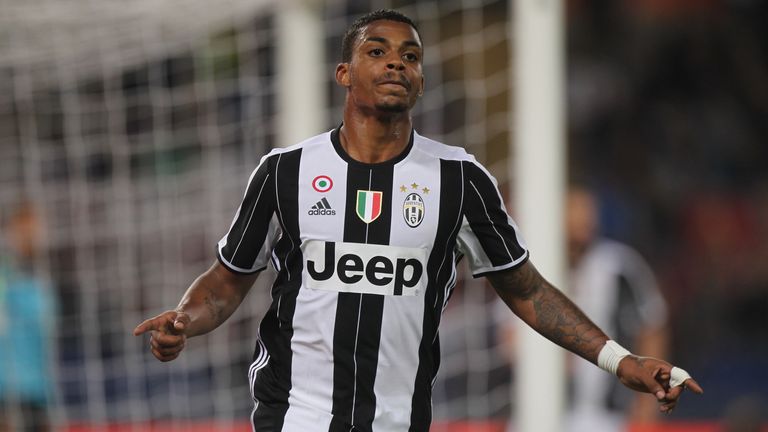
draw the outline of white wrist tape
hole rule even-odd
[[[691,377],[686,371],[682,369],[677,367],[672,367],[670,374],[670,382],[669,380],[670,387],[675,387],[681,385],[683,385],[685,381],[691,378]]]
[[[613,340],[608,340],[598,354],[597,365],[602,369],[616,376],[620,361],[625,357],[632,354],[631,353]]]

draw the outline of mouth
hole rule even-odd
[[[410,88],[409,84],[405,81],[395,80],[384,80],[377,83],[380,85],[395,86],[399,86],[407,90],[411,89]]]

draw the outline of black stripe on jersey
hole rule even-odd
[[[219,255],[217,247],[217,256],[232,264],[240,269],[251,269],[264,242],[267,235],[270,220],[275,208],[274,181],[270,167],[273,156],[260,164],[250,180],[236,219],[228,232],[226,244]],[[228,269],[241,273],[227,264],[223,263]],[[247,273],[253,273],[263,269],[255,269]]]
[[[339,418],[334,416],[331,420],[328,432],[359,432],[359,429],[354,428],[351,424],[347,423]]]
[[[463,164],[465,180],[465,216],[471,228],[494,267],[510,263],[524,256],[527,252],[519,243],[513,227],[509,225],[507,214],[496,187],[489,176],[476,164],[465,160]]]
[[[428,285],[426,292],[422,337],[419,349],[419,365],[416,376],[412,403],[410,432],[428,431],[431,420],[431,396],[432,384],[440,363],[440,353],[439,338],[436,337],[443,306],[448,290],[446,286],[451,283],[454,264],[452,260],[457,237],[462,221],[462,206],[465,193],[461,161],[441,160],[440,181],[440,197],[438,223],[432,250],[427,263]]]
[[[259,402],[252,416],[254,431],[281,431],[288,408],[288,400],[291,382],[292,353],[290,344],[293,335],[292,322],[297,297],[301,284],[301,270],[304,263],[300,249],[298,213],[298,176],[301,153],[300,149],[294,151],[278,154],[274,163],[274,192],[278,219],[283,231],[283,235],[275,246],[274,253],[280,264],[280,269],[272,288],[272,303],[260,326],[260,334],[270,356],[269,364],[257,372],[253,395]],[[288,269],[294,269],[292,274]]]
[[[381,333],[384,300],[384,296],[372,294],[339,293],[333,343],[334,364],[333,415],[346,423],[353,424],[361,430],[370,430],[374,419],[376,404],[374,389]],[[393,163],[369,165],[351,162],[348,167],[346,209],[343,241],[387,245],[390,239],[393,177]],[[355,211],[358,190],[383,191],[381,215],[368,225],[360,219]]]
[[[636,295],[637,286],[632,284],[626,274],[620,273],[615,276],[615,284],[613,288],[617,291],[616,302],[613,306],[611,320],[614,330],[613,339],[622,346],[632,348],[634,344],[634,337],[626,323],[643,323],[640,313],[639,301]],[[610,411],[622,412],[629,406],[633,398],[633,393],[618,383],[613,384],[613,379],[604,396],[604,408]]]

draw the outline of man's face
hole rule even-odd
[[[583,253],[594,239],[598,232],[598,204],[595,197],[590,191],[579,188],[572,188],[567,195],[565,217],[566,233],[569,256],[573,263],[580,259]]]
[[[417,33],[410,25],[396,21],[380,20],[373,22],[362,28],[354,44],[350,62],[340,64],[336,71],[337,82],[347,88],[354,104],[364,110],[373,110],[386,113],[399,113],[406,112],[412,108],[423,90],[422,57],[422,46]]]
[[[39,248],[42,233],[41,224],[39,218],[31,207],[27,208],[25,207],[13,215],[12,219],[8,221],[8,225],[3,227],[10,246],[16,257],[22,260],[33,259]]]

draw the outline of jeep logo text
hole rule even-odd
[[[309,240],[302,245],[305,256],[305,282],[308,287],[323,290],[391,295],[417,295],[422,291],[424,268],[423,262],[426,254],[424,249],[351,243],[340,243]]]

